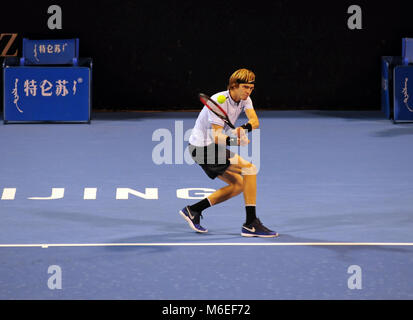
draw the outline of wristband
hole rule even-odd
[[[252,131],[252,126],[249,122],[241,126],[241,128],[249,130],[248,131],[248,132]]]
[[[239,141],[238,143],[239,139],[237,137],[233,137],[227,136],[226,141],[226,145],[231,146],[235,145],[239,145]]]

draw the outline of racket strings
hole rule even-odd
[[[204,105],[205,105],[213,111],[218,114],[222,116],[226,116],[224,112],[212,102],[209,100],[201,100]]]

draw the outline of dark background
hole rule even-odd
[[[374,1],[312,1],[304,2],[295,0],[253,1],[198,1],[194,0],[164,1],[147,0],[139,1],[20,1],[2,3],[0,14],[0,33],[19,33],[16,46],[21,54],[21,39],[80,37],[80,57],[93,57],[93,110],[170,110],[199,108],[197,92],[211,94],[226,89],[228,78],[234,70],[244,67],[252,69],[257,75],[256,89],[252,96],[256,109],[307,109],[379,110],[381,81],[380,57],[386,55],[401,55],[401,37],[413,37],[413,6],[407,1],[393,1],[385,3]],[[49,30],[47,8],[54,4],[62,6],[63,30]],[[362,30],[351,30],[347,27],[348,7],[354,3],[362,8]],[[0,50],[6,44],[2,40]]]

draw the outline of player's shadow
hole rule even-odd
[[[345,260],[352,259],[352,255],[356,252],[363,252],[365,255],[370,253],[374,255],[385,252],[388,253],[393,253],[410,254],[413,252],[413,248],[394,245],[395,246],[387,245],[351,245],[339,244],[340,242],[345,243],[349,241],[332,241],[321,239],[307,238],[294,236],[286,234],[279,234],[281,235],[277,238],[279,242],[300,243],[306,243],[309,245],[302,245],[305,247],[317,248],[321,250],[325,250],[333,252],[338,256],[335,257],[341,260]],[[327,244],[323,245],[322,243],[327,243],[329,242],[339,243],[337,245],[333,245]],[[316,245],[315,243],[320,243],[320,245]]]
[[[405,123],[403,124],[397,124],[394,128],[377,132],[372,135],[375,137],[394,137],[406,135],[413,135],[413,124],[411,123]]]

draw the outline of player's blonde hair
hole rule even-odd
[[[229,90],[238,87],[240,83],[254,83],[255,81],[255,73],[248,69],[243,68],[235,71],[231,76],[229,80],[228,88]]]

